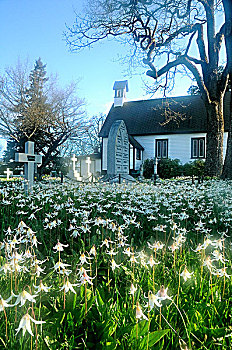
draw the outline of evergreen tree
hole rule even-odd
[[[50,83],[47,76],[46,67],[39,58],[36,62],[34,68],[28,75],[28,79],[26,79],[26,72],[23,76],[21,69],[11,70],[0,87],[0,134],[8,138],[7,149],[4,157],[6,162],[14,158],[14,152],[24,152],[25,142],[29,140],[35,142],[35,152],[43,155],[43,160],[42,165],[38,170],[39,176],[43,173],[46,167],[48,172],[58,161],[60,153],[60,147],[70,137],[73,132],[77,135],[80,124],[80,117],[83,113],[82,107],[84,102],[76,96],[76,85],[72,84],[64,90],[58,89],[54,82]]]

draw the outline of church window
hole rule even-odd
[[[205,138],[203,137],[201,138],[192,138],[191,141],[191,157],[194,158],[205,158]]]
[[[141,160],[141,150],[136,148],[136,160]]]
[[[159,159],[168,158],[168,140],[166,139],[159,139],[161,140],[156,140],[156,157]]]
[[[118,98],[122,98],[123,96],[123,90],[121,89],[119,90],[115,90],[115,97]]]

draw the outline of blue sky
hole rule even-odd
[[[79,80],[79,93],[80,97],[85,98],[87,103],[86,108],[89,117],[101,113],[106,113],[113,101],[113,92],[112,88],[115,80],[121,80],[128,79],[129,83],[129,87],[128,100],[142,99],[147,98],[142,80],[146,78],[141,69],[138,73],[142,73],[131,77],[125,75],[126,66],[117,61],[118,55],[126,54],[126,48],[121,44],[110,41],[97,45],[91,50],[87,49],[79,53],[70,53],[63,37],[63,33],[66,29],[66,24],[71,26],[75,19],[74,7],[77,11],[81,9],[83,0],[0,0],[0,45],[1,49],[0,62],[0,74],[3,74],[6,66],[14,66],[19,58],[23,61],[29,59],[33,67],[33,63],[40,57],[47,66],[47,73],[58,74],[60,86],[65,86],[73,80]],[[175,94],[185,95],[190,82],[183,86],[183,80],[181,86],[177,84]],[[150,81],[148,77],[146,81]]]

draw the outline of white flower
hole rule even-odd
[[[130,259],[130,262],[133,263],[138,263],[138,262],[135,257],[134,254],[133,254]]]
[[[149,267],[153,267],[154,265],[158,265],[159,263],[160,262],[155,262],[155,260],[154,260],[152,255],[151,255],[149,260],[147,264],[151,266]]]
[[[73,286],[77,286],[77,284],[71,284],[68,279],[68,277],[66,281],[64,284],[60,289],[61,290],[65,290],[65,294],[66,293],[70,290],[75,294],[76,294],[76,292],[73,288]]]
[[[140,306],[138,302],[136,304],[136,319],[140,319],[142,318],[148,321],[148,318],[144,315]]]
[[[215,269],[215,273],[213,270],[212,273],[213,274],[217,276],[217,277],[221,277],[225,276],[226,278],[230,278],[231,276],[232,275],[228,275],[226,271],[227,267],[219,269]]]
[[[211,256],[207,256],[203,264],[203,266],[207,266],[210,271],[213,267],[212,262],[212,261],[210,257]]]
[[[163,244],[158,241],[156,242],[155,242],[152,244],[151,245],[148,241],[148,244],[149,248],[155,250],[153,251],[161,250],[164,246],[164,244]]]
[[[54,268],[56,271],[60,271],[60,269],[64,269],[62,270],[66,269],[67,266],[71,266],[71,265],[63,263],[60,261],[56,263],[54,267]]]
[[[122,252],[125,254],[129,257],[133,254],[130,249],[130,247],[128,247]]]
[[[221,251],[215,250],[212,252],[213,257],[215,258],[211,260],[213,261],[215,260],[217,261],[221,261],[224,265],[225,261],[229,261],[223,257],[222,253],[219,252]]]
[[[90,250],[89,254],[92,255],[96,257],[96,253],[97,254],[95,245],[94,244]]]
[[[114,272],[115,268],[118,268],[122,265],[120,264],[121,265],[116,264],[115,260],[113,258],[111,261],[111,267]]]
[[[137,289],[137,286],[135,287],[132,282],[130,289],[129,294],[134,295]]]
[[[186,265],[183,271],[180,275],[181,276],[182,276],[185,282],[186,282],[188,278],[191,278],[191,276],[193,273],[194,272],[191,273],[188,271]]]
[[[27,313],[22,318],[19,324],[19,326],[16,330],[16,336],[21,329],[22,329],[23,333],[23,337],[24,336],[26,331],[28,331],[31,336],[33,336],[33,333],[32,333],[30,321],[31,321],[36,324],[42,324],[46,322],[44,321],[37,321],[34,319]]]
[[[38,241],[36,236],[34,235],[32,238],[32,246],[35,246],[37,249],[37,244],[42,244],[42,243]]]
[[[207,237],[202,246],[203,249],[206,249],[211,243],[212,245],[212,241],[208,238]]]
[[[11,271],[11,267],[9,263],[5,263],[3,264],[5,265],[1,266],[0,271],[4,271],[5,275],[7,272],[7,271]]]
[[[38,293],[42,291],[44,291],[46,294],[49,290],[50,289],[52,288],[50,287],[44,286],[44,285],[40,279],[40,283],[39,286],[35,286],[34,284],[34,288],[36,289],[36,293]]]
[[[163,306],[162,305],[159,301],[159,300],[158,296],[149,291],[148,296],[148,304],[146,305],[148,308],[148,305],[151,311],[153,309],[155,305],[159,307]]]
[[[221,239],[220,237],[220,239],[212,241],[211,244],[217,248],[219,248],[221,251],[223,248],[223,241],[226,239]]]
[[[68,243],[67,245],[63,244],[58,241],[58,242],[55,247],[52,248],[55,250],[56,250],[56,252],[65,250],[62,248],[64,247],[68,247]]]
[[[80,257],[80,262],[82,266],[85,262],[86,263],[89,264],[87,260],[87,258],[83,252]]]
[[[172,298],[167,295],[168,286],[165,290],[164,286],[161,286],[160,290],[158,291],[156,295],[158,298],[158,299],[163,300],[169,299],[169,300]]]
[[[1,297],[1,294],[0,297],[0,311],[2,311],[5,309],[3,308],[15,306],[13,305],[8,304],[8,301],[12,300],[11,299],[11,297],[5,300]]]
[[[118,253],[114,251],[113,247],[110,251],[106,251],[107,256],[108,255],[112,255],[110,256],[114,255],[117,255]]]
[[[28,227],[22,220],[21,221],[18,226],[18,229],[23,230],[23,229]]]
[[[22,304],[19,306],[23,306],[25,304],[26,300],[27,300],[34,303],[36,302],[35,297],[38,295],[32,295],[26,291],[24,289],[22,292],[17,295],[14,294],[15,297],[17,298],[14,305],[18,305],[20,303]]]
[[[84,271],[81,276],[80,279],[81,286],[82,285],[87,283],[85,282],[87,282],[92,285],[93,285],[92,281],[90,280],[94,278],[91,278],[91,277],[87,275],[86,271]]]
[[[180,248],[178,244],[175,242],[170,246],[167,248],[172,251],[173,254],[174,252],[174,251]]]

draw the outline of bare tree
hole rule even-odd
[[[58,88],[56,79],[49,80],[46,74],[45,66],[40,59],[36,61],[34,69],[29,72],[26,65],[19,64],[14,68],[8,68],[1,80],[0,95],[0,134],[8,140],[15,140],[14,145],[14,151],[23,151],[25,141],[30,140],[35,142],[35,151],[43,155],[43,162],[40,168],[40,172],[52,162],[60,153],[60,148],[73,133],[77,133],[80,127],[84,113],[84,100],[80,99],[77,94],[77,85],[72,83],[64,89]]]
[[[206,108],[208,120],[206,168],[209,175],[221,175],[223,166],[223,137],[224,131],[223,100],[228,80],[231,52],[231,0],[104,0],[92,0],[87,2],[84,19],[77,15],[75,24],[67,30],[66,36],[70,49],[74,51],[91,46],[97,42],[111,36],[117,38],[122,38],[137,51],[143,55],[143,63],[149,67],[147,75],[153,79],[158,87],[162,86],[166,87],[172,82],[180,68],[184,69],[185,74],[192,76],[196,81]],[[223,43],[227,43],[226,60],[222,74],[219,74],[220,61],[222,53]]]
[[[80,128],[76,134],[74,133],[66,144],[66,151],[65,149],[66,154],[70,154],[74,153],[77,155],[84,155],[92,153],[96,153],[101,152],[102,145],[101,140],[98,135],[105,120],[106,116],[102,114],[94,116],[82,123]]]

